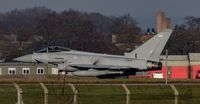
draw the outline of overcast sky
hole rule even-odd
[[[20,9],[29,8],[37,6],[44,6],[53,10],[60,11],[71,9],[73,9],[86,12],[98,12],[104,15],[110,16],[112,15],[116,16],[120,16],[124,14],[130,13],[131,16],[135,18],[141,28],[145,29],[148,27],[154,27],[155,25],[155,13],[160,10],[165,11],[166,15],[172,19],[172,21],[173,25],[178,24],[180,24],[185,16],[200,16],[200,0],[0,0],[0,12],[4,12],[9,11],[16,8]]]

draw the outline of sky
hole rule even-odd
[[[155,15],[157,11],[164,11],[167,17],[171,18],[173,26],[174,25],[183,23],[183,18],[187,16],[200,16],[200,0],[0,0],[0,12],[6,12],[16,8],[18,9],[31,8],[37,6],[44,6],[48,8],[59,12],[64,10],[73,9],[85,12],[97,12],[107,16],[121,16],[128,13],[138,22],[138,24],[142,29],[151,28],[155,27]]]

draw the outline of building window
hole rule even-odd
[[[16,68],[8,68],[8,74],[11,75],[16,74]]]
[[[161,72],[154,72],[153,74],[153,78],[157,78],[160,79],[164,78],[163,75],[163,73]]]
[[[37,68],[37,74],[44,74],[44,68]]]
[[[26,75],[29,74],[30,74],[30,68],[22,68],[22,74]]]

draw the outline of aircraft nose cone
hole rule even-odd
[[[28,54],[30,55],[26,55],[13,59],[14,61],[27,62],[32,62],[32,54]]]

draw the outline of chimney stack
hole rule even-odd
[[[171,22],[170,18],[166,18],[165,15],[166,14],[162,11],[158,11],[156,14],[156,29],[157,33],[161,32],[166,29],[171,28]]]

